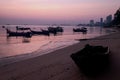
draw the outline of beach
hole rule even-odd
[[[49,35],[51,36],[38,35],[34,35],[30,38],[27,39],[22,37],[16,37],[10,36],[12,37],[6,37],[6,31],[3,27],[2,29],[2,25],[0,25],[0,61],[1,59],[1,58],[13,56],[28,54],[34,53],[35,51],[39,52],[39,54],[38,52],[39,56],[46,53],[47,52],[51,51],[52,49],[52,51],[58,49],[56,48],[65,47],[71,45],[80,41],[75,40],[77,39],[85,39],[83,38],[88,39],[93,38],[95,37],[104,35],[112,33],[113,31],[117,31],[115,29],[111,28],[94,27],[92,27],[86,26],[88,30],[86,34],[84,34],[80,32],[73,32],[73,30],[71,30],[77,26],[61,26],[64,28],[64,32],[61,34],[62,33],[57,33],[59,34],[55,36],[52,34]],[[21,26],[29,28],[29,26],[32,30],[39,31],[40,31],[40,27],[41,28],[46,30],[48,25],[20,25]],[[16,31],[16,26],[19,26],[17,25],[5,25],[12,31]],[[28,42],[24,42],[24,40],[28,40]],[[42,53],[40,53],[41,50]]]
[[[1,66],[0,67],[0,80],[120,80],[120,75],[119,77],[120,71],[120,52],[119,47],[120,49],[120,32],[116,32],[118,33],[115,33],[108,35],[95,38],[81,41],[79,43],[71,45],[67,47],[51,52],[48,54],[43,55],[36,57],[25,60],[24,60]],[[73,61],[70,56],[73,53],[75,53],[83,48],[87,44],[96,45],[108,46],[110,50],[111,60],[111,68],[109,72],[109,73],[102,75],[98,77],[93,78],[89,78],[83,75],[79,70],[79,69]]]

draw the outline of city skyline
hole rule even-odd
[[[93,19],[98,22],[101,17],[104,18],[110,14],[114,15],[114,14],[119,7],[120,1],[118,0],[105,0],[107,1],[102,0],[98,1],[94,0],[81,0],[83,1],[77,0],[50,0],[52,1],[46,0],[4,0],[0,1],[0,6],[1,4],[0,11],[0,24],[55,24],[66,24],[71,23],[69,24],[85,23],[89,23],[89,20]]]

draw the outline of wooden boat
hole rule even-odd
[[[16,30],[30,30],[30,28],[27,28],[16,26]]]
[[[63,28],[59,26],[55,27],[48,27],[48,30],[52,32],[54,31],[59,32],[63,32]]]
[[[83,27],[81,28],[73,28],[73,32],[87,32],[87,28]]]
[[[48,30],[35,31],[30,29],[30,30],[32,33],[32,35],[44,35],[49,36],[50,35]]]
[[[56,27],[57,32],[63,32],[64,31],[62,27],[58,26],[59,27]]]
[[[62,33],[63,32],[63,28],[58,26],[59,27],[48,27],[48,31],[53,34],[56,35],[59,33]]]
[[[14,36],[12,37],[16,36],[14,37],[20,36],[29,38],[33,36],[32,35],[31,32],[15,32],[11,31],[8,29],[6,29],[7,33],[8,38],[9,37],[10,37]]]
[[[50,32],[47,30],[45,30],[41,29],[44,36],[45,35],[50,36]]]
[[[109,55],[110,57],[109,52],[110,54],[108,47],[98,46],[92,46],[87,44],[83,49],[71,55],[71,57],[78,67],[80,68],[81,72],[87,76],[96,76],[103,73],[109,69],[109,62],[110,64],[109,59]]]
[[[57,32],[56,28],[52,27],[48,27],[48,31],[53,34],[56,35],[57,33]]]

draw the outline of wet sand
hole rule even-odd
[[[79,43],[72,45],[62,49],[57,50],[48,54],[47,54],[33,58],[10,64],[5,65],[0,67],[0,80],[120,80],[120,45],[120,32],[112,34],[104,36],[103,36],[96,38],[88,40],[84,40]],[[97,45],[107,46],[110,48],[111,54],[111,68],[109,72],[109,73],[102,75],[98,77],[89,78],[85,76],[80,72],[78,68],[70,57],[71,54],[76,52],[82,49],[86,44]]]

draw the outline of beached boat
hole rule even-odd
[[[71,57],[78,67],[79,67],[83,74],[87,75],[88,76],[96,76],[102,73],[104,73],[108,68],[109,70],[109,58],[110,54],[109,56],[109,51],[108,47],[98,46],[96,46],[86,45],[85,48],[84,48],[76,53],[72,54]]]
[[[73,28],[73,32],[87,32],[87,28],[83,27],[81,28]]]
[[[16,38],[17,36],[28,37],[28,38],[32,37],[32,36],[31,32],[19,32],[15,31],[17,32],[10,31],[10,30],[6,28],[7,36],[10,37],[14,36],[13,37],[15,36]]]

